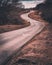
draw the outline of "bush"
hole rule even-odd
[[[13,8],[13,6],[11,6],[19,0],[12,0],[12,3],[10,5],[9,2],[11,0],[0,0],[0,25],[5,25],[9,23],[8,14]]]
[[[52,0],[50,1],[51,0],[46,0],[45,2],[38,5],[37,5],[35,9],[36,9],[40,12],[42,12],[41,16],[42,18],[50,23],[52,23]]]

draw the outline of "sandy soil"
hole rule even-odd
[[[42,32],[35,36],[32,40],[27,43],[27,45],[25,45],[20,51],[20,52],[19,56],[17,52],[8,63],[7,65],[52,65],[52,24],[47,23],[46,21],[42,20],[40,16],[34,12],[35,13],[31,13],[29,16],[34,19],[38,20],[43,23],[44,23],[45,27]]]

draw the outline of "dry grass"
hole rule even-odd
[[[42,23],[47,25],[48,23],[44,20],[43,20],[39,14],[42,12],[39,13],[36,9],[33,13],[29,14],[29,17],[36,20],[40,22],[42,22]]]
[[[22,25],[4,25],[0,26],[0,33],[2,33],[10,31],[19,29],[23,27]]]
[[[30,23],[25,23],[25,21],[23,25],[4,25],[0,26],[0,35],[2,33],[11,31],[20,29],[26,27],[30,25]],[[27,22],[27,21],[26,20],[26,22]]]
[[[15,54],[7,65],[52,65],[52,24],[49,24],[48,22],[48,24],[40,18],[37,17],[41,17],[34,13],[32,14],[31,12],[30,17],[34,18],[33,19],[37,18],[35,19],[40,21],[41,19],[41,22],[45,24],[46,25],[43,31],[35,37],[30,41],[29,41],[27,45],[25,46],[20,50],[21,52],[19,55],[19,57],[17,52],[16,55]]]

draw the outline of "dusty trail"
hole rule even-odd
[[[4,33],[0,34],[0,64],[4,62],[5,60],[6,58],[7,60],[7,56],[8,57],[21,47],[25,44],[26,44],[26,41],[27,43],[30,39],[34,38],[32,37],[34,36],[40,32],[41,32],[41,31],[44,27],[44,25],[40,22],[32,19],[27,16],[32,12],[34,11],[30,11],[29,13],[25,13],[21,15],[21,18],[25,20],[26,20],[31,23],[31,25],[27,27],[17,30]]]

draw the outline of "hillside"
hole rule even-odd
[[[39,14],[41,11],[41,14],[40,14],[42,18],[50,23],[52,23],[52,1],[48,0],[46,0],[45,3],[38,4],[35,9],[39,11]]]
[[[5,8],[4,6],[4,8],[0,8],[0,33],[1,33],[14,30],[28,26],[30,23],[27,23],[27,21],[24,21],[24,20],[20,18],[20,15],[24,13],[24,12],[28,12],[28,10],[20,9],[22,8],[17,8],[13,6],[9,6]]]

